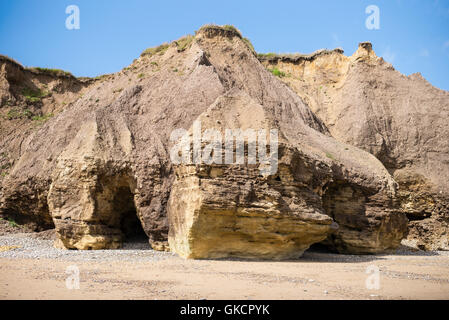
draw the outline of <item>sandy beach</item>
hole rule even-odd
[[[0,236],[0,299],[213,299],[364,299],[449,299],[449,252],[431,252],[415,251],[403,246],[393,254],[383,255],[346,255],[310,250],[297,260],[275,262],[270,261],[214,260],[184,260],[171,253],[151,250],[145,242],[128,243],[120,250],[81,251],[54,249],[51,240],[46,240],[32,233],[13,233]],[[79,272],[79,288],[70,280]]]

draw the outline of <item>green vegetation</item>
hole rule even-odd
[[[158,65],[158,63],[153,61],[154,62],[149,63],[152,65],[157,67]]]
[[[6,119],[11,120],[16,119],[20,119],[31,118],[33,114],[32,113],[29,109],[24,110],[12,109],[10,110],[9,110],[6,116]]]
[[[15,60],[11,58],[8,56],[0,54],[0,61],[3,60],[5,60],[17,65],[22,68],[23,68],[22,64],[21,64]]]
[[[268,69],[272,74],[278,77],[285,77],[286,75],[286,74],[275,67],[272,69]]]
[[[145,74],[144,73],[140,73],[138,76],[138,78],[144,78],[145,76]]]
[[[100,75],[95,77],[95,78],[92,79],[96,80],[101,80],[105,79],[110,75],[108,74],[103,74],[105,75]]]
[[[248,47],[253,53],[254,54],[256,55],[256,52],[254,47],[250,40],[247,38],[242,38],[242,40]]]
[[[24,88],[22,92],[22,93],[26,100],[32,103],[38,102],[42,100],[41,99],[50,95],[51,95],[51,93],[43,91],[39,89]]]
[[[36,71],[40,73],[56,76],[66,76],[73,77],[73,75],[69,72],[59,69],[42,68],[38,67],[34,67],[29,69],[32,70]]]
[[[33,116],[31,119],[34,121],[36,121],[40,123],[44,123],[45,122],[54,116],[53,113],[49,113],[49,114]]]
[[[0,221],[8,221],[8,224],[12,227],[19,227],[19,225],[11,218],[9,218],[5,219],[0,217]]]
[[[178,40],[177,40],[174,42],[177,47],[178,52],[182,52],[186,50],[186,49],[190,47],[194,39],[194,36],[190,35],[186,35],[188,36],[183,37]]]
[[[9,218],[7,219],[10,226],[13,227],[19,227],[19,226],[13,219]]]
[[[157,46],[158,47],[149,48],[142,52],[141,57],[147,56],[151,56],[157,54],[162,55],[166,52],[169,47],[169,45],[168,43],[164,43],[164,44]]]
[[[6,119],[10,120],[17,119],[30,119],[39,123],[41,123],[45,122],[49,119],[54,116],[52,113],[47,114],[43,115],[33,115],[32,111],[28,109],[24,110],[12,109],[6,114]],[[0,160],[1,158],[5,158],[7,157],[6,153],[2,153],[0,156]],[[1,169],[6,169],[2,167]]]
[[[326,157],[330,159],[335,160],[335,157],[330,153],[326,153]]]
[[[241,32],[235,27],[231,25],[224,25],[222,26],[214,24],[203,25],[197,32],[196,30],[195,34],[198,34],[201,30],[210,29],[221,29],[233,32],[233,33],[237,34],[238,37],[243,38]]]
[[[2,105],[1,106],[5,105],[3,106],[12,106],[13,105],[13,101],[9,99]]]
[[[235,27],[232,25],[223,25],[222,28],[226,30],[231,31],[235,33],[241,38],[243,38],[240,31]]]
[[[259,53],[257,54],[258,58],[265,58],[274,57],[277,55],[274,53]]]
[[[1,166],[0,167],[0,176],[5,177],[8,173],[8,171],[11,167],[9,163],[5,164]]]

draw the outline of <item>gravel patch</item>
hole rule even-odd
[[[126,242],[122,249],[114,250],[98,250],[86,251],[58,249],[53,247],[53,240],[45,240],[33,238],[33,235],[28,233],[19,233],[0,236],[0,258],[19,259],[53,259],[73,261],[156,261],[171,258],[174,256],[172,253],[156,251],[151,249],[147,241],[131,242]]]
[[[54,231],[49,230],[41,233],[13,233],[4,235],[0,235],[0,258],[21,259],[55,259],[71,261],[155,261],[174,258],[175,254],[171,253],[152,250],[146,239],[135,240],[124,243],[123,248],[116,250],[95,250],[89,251],[57,249],[53,247]],[[403,245],[398,249],[387,254],[377,255],[349,255],[318,251],[311,249],[306,251],[303,256],[295,261],[310,262],[364,262],[380,260],[392,260],[401,259],[401,256],[421,256],[430,259],[439,256],[449,256],[449,251],[421,251]],[[242,259],[235,259],[230,258],[217,260],[242,261]]]

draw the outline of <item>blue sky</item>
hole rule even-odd
[[[377,54],[393,64],[395,68],[407,75],[418,71],[436,87],[449,91],[449,0],[387,0],[383,1],[367,0],[278,1],[250,0],[202,1],[104,0],[0,0],[0,54],[6,54],[25,65],[65,69],[77,76],[95,76],[118,71],[129,64],[146,48],[170,41],[193,32],[205,23],[232,24],[241,30],[245,37],[250,39],[258,52],[298,52],[307,53],[323,48],[342,47],[347,55],[351,55],[357,48],[358,42],[371,41]],[[368,30],[365,26],[366,15],[365,8],[369,5],[377,5],[380,10],[380,30]],[[67,16],[65,9],[70,5],[77,5],[80,10],[80,30],[67,30],[65,24]]]

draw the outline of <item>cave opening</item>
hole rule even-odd
[[[123,242],[139,242],[148,241],[148,237],[143,228],[140,220],[138,217],[138,215],[134,201],[134,196],[129,187],[120,187],[115,194],[114,199],[114,206],[116,211],[120,213],[120,219],[119,223],[123,238]]]

